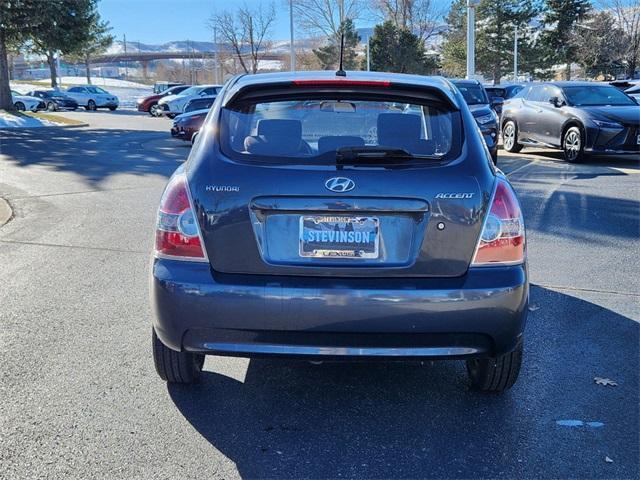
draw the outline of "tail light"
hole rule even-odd
[[[504,180],[498,178],[496,185],[489,212],[485,220],[480,239],[478,243],[472,265],[476,266],[508,264],[516,264],[524,262],[525,256],[525,231],[522,213],[516,196],[510,185]]]
[[[172,177],[163,194],[158,213],[156,232],[155,253],[157,257],[181,260],[200,261],[207,261],[196,216],[191,202],[185,174],[177,174]]]

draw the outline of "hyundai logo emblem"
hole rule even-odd
[[[355,182],[349,178],[343,177],[334,177],[329,179],[325,183],[325,187],[329,190],[338,193],[342,193],[350,191],[355,188]]]

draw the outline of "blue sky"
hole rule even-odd
[[[121,41],[125,33],[128,41],[156,44],[176,40],[212,41],[212,34],[206,25],[206,21],[215,10],[228,10],[244,3],[252,7],[262,4],[270,4],[271,0],[101,0],[98,5],[101,16],[110,23],[114,35]],[[288,0],[274,0],[277,12],[277,16],[272,37],[277,40],[289,39],[289,25]],[[356,27],[371,27],[371,22],[363,22]],[[435,0],[439,4],[448,4],[450,0]]]
[[[236,5],[244,3],[250,6],[256,6],[261,3],[270,4],[264,0],[246,0],[246,2],[233,0],[100,0],[99,9],[102,18],[108,21],[112,28],[112,34],[116,36],[118,40],[122,40],[123,33],[127,35],[127,41],[147,43],[162,43],[174,40],[212,41],[212,34],[206,25],[206,21],[215,10],[233,9]],[[273,33],[274,39],[287,39],[289,35],[289,28],[288,3],[284,0],[275,0],[275,5],[278,13]]]

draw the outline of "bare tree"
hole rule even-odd
[[[435,1],[431,0],[371,0],[371,11],[374,15],[383,20],[390,20],[397,28],[409,30],[416,35],[424,42],[436,34],[439,21],[443,18],[445,11],[442,6],[438,7]]]
[[[628,77],[633,78],[637,67],[640,65],[640,4],[639,0],[601,0],[600,2],[603,8],[610,11],[616,19],[617,27],[624,32],[626,42],[622,43],[626,47],[622,53],[622,57],[626,64],[626,72]]]
[[[294,11],[297,23],[309,34],[330,37],[338,37],[341,24],[347,18],[354,20],[363,18],[366,13],[366,5],[365,0],[295,0],[293,4]]]
[[[211,29],[215,28],[237,59],[244,73],[257,73],[260,59],[264,54],[269,45],[269,37],[276,15],[275,7],[273,3],[265,7],[249,8],[246,4],[234,11],[225,11],[213,14],[208,23]]]

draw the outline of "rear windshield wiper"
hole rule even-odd
[[[438,155],[427,155],[413,154],[404,149],[400,148],[379,146],[361,146],[359,147],[343,147],[336,149],[336,165],[343,165],[366,164],[388,164],[389,160],[424,160],[441,161],[442,157]]]

